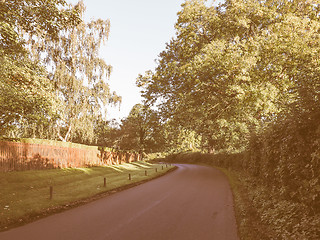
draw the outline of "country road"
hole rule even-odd
[[[87,240],[161,240],[234,240],[238,240],[236,223],[233,208],[232,194],[226,177],[219,171],[210,167],[182,164],[177,164],[178,169],[162,177],[132,188],[106,197],[87,204],[37,221],[24,226],[0,233],[0,240]]]

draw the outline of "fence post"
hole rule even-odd
[[[131,174],[129,172],[129,180],[131,180]]]
[[[104,187],[106,187],[106,178],[104,178]]]
[[[50,200],[54,199],[53,198],[53,186],[50,186]]]

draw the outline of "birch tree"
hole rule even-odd
[[[94,120],[107,114],[106,107],[109,104],[115,104],[120,102],[121,98],[114,93],[110,92],[107,82],[112,69],[99,55],[100,46],[108,39],[110,24],[109,20],[98,19],[87,23],[83,21],[77,25],[60,32],[55,41],[49,41],[45,38],[40,41],[34,41],[35,39],[28,39],[31,44],[34,58],[44,62],[49,70],[49,78],[53,82],[56,96],[59,100],[58,111],[59,118],[55,123],[58,133],[58,137],[63,141],[69,141],[74,137],[81,138],[85,141],[92,141],[94,138]],[[85,8],[81,1],[74,7],[84,14]]]
[[[78,12],[74,8],[67,6],[65,0],[52,0],[44,1],[36,0],[32,1],[18,0],[5,0],[0,2],[0,135],[15,137],[20,136],[24,124],[43,122],[48,121],[48,116],[52,115],[52,106],[54,103],[54,96],[52,93],[52,86],[47,77],[46,71],[39,62],[30,58],[30,49],[27,44],[24,37],[28,36],[31,37],[36,35],[41,38],[40,32],[46,35],[48,40],[55,39],[61,30],[69,26],[78,24],[80,20]]]

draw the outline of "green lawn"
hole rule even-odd
[[[111,193],[120,189],[154,178],[163,174],[174,167],[158,164],[153,164],[145,162],[136,162],[134,163],[111,166],[86,168],[42,170],[38,171],[28,171],[0,173],[0,231],[19,225],[26,223],[51,213],[61,211],[72,206],[75,206],[91,200],[97,198],[107,192]],[[50,199],[50,186],[53,186],[53,192],[52,199]],[[106,187],[104,187],[104,178],[106,178]],[[129,181],[129,173],[132,177]],[[144,175],[147,170],[147,176]]]

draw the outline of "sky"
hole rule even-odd
[[[105,45],[100,49],[100,56],[109,64],[114,68],[108,82],[112,92],[114,91],[122,97],[122,101],[119,112],[119,107],[108,107],[107,119],[110,120],[114,118],[118,121],[127,116],[134,105],[141,102],[140,90],[135,84],[137,76],[148,70],[153,70],[156,66],[155,62],[160,52],[164,50],[166,45],[175,34],[174,25],[177,19],[177,12],[181,10],[181,5],[185,0],[83,0],[86,10],[84,17],[86,21],[93,19],[109,19],[111,23],[109,38]],[[79,2],[76,0],[68,0],[69,4]]]

